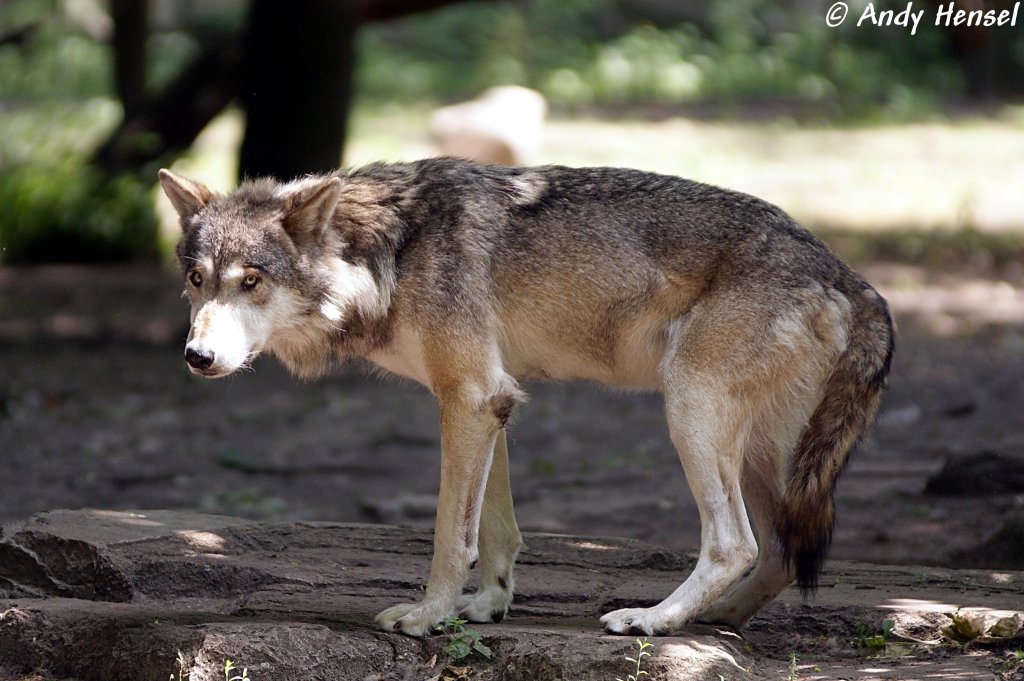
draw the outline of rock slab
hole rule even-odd
[[[0,679],[23,679],[36,672],[57,679],[162,680],[179,673],[178,654],[183,658],[185,678],[195,681],[223,678],[224,661],[230,659],[254,681],[369,679],[611,680],[631,672],[624,657],[636,650],[632,639],[604,635],[596,620],[602,612],[628,605],[649,605],[669,594],[692,567],[693,558],[630,540],[531,534],[519,561],[516,600],[509,617],[501,625],[471,625],[494,652],[489,660],[476,655],[456,663],[443,652],[444,635],[418,640],[373,629],[374,613],[397,602],[418,600],[429,569],[432,537],[429,531],[389,526],[324,523],[259,523],[242,519],[180,511],[53,511],[2,527],[0,540]],[[788,665],[788,650],[799,648],[810,666],[801,679],[831,678],[845,668],[853,679],[864,655],[848,650],[866,622],[897,618],[898,630],[915,640],[932,635],[959,604],[1005,612],[1024,611],[1024,573],[996,573],[833,563],[825,573],[818,599],[810,605],[788,591],[752,622],[744,640],[734,633],[696,627],[678,636],[657,638],[645,668],[653,679],[781,678]],[[924,649],[911,660],[923,676],[949,662],[943,655]],[[958,669],[972,663],[991,676],[986,656],[957,658]],[[893,664],[894,674],[905,672],[906,660]]]

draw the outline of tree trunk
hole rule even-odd
[[[271,176],[285,180],[309,173],[329,172],[339,164],[345,137],[347,113],[351,96],[357,14],[347,0],[306,0],[290,3],[273,0],[253,0],[243,56],[242,103],[246,113],[246,132],[241,146],[239,177]]]
[[[240,67],[240,39],[233,36],[205,50],[165,91],[155,98],[147,98],[130,116],[126,115],[120,125],[97,151],[93,160],[101,168],[109,173],[144,170],[147,164],[159,159],[169,163],[168,157],[186,150],[206,125],[236,97]]]
[[[241,175],[270,175],[289,178],[309,172],[329,170],[338,164],[344,140],[354,62],[354,35],[358,24],[392,19],[465,0],[304,0],[295,3],[253,0],[244,56],[241,36],[234,32],[209,47],[158,96],[144,96],[141,102],[128,101],[139,91],[137,76],[124,77],[137,85],[121,87],[121,75],[117,75],[119,96],[125,97],[125,116],[119,126],[97,151],[93,161],[106,172],[146,171],[146,166],[156,160],[169,164],[175,155],[187,149],[206,124],[236,98],[241,98],[256,132],[247,131],[240,166]],[[122,42],[115,38],[115,68],[124,62],[141,66],[142,58],[116,54],[123,49],[138,54],[138,41],[145,42],[144,33]],[[139,12],[133,4],[145,4],[145,0],[113,0],[114,11]],[[301,152],[282,149],[300,142],[311,150]],[[243,57],[255,59],[254,65],[242,66]],[[139,19],[125,17],[126,26]],[[308,104],[307,97],[320,104]]]
[[[118,96],[123,105],[125,118],[133,116],[140,110],[144,100],[146,75],[146,43],[148,35],[148,0],[111,0],[111,11],[114,25],[113,36],[115,81]]]

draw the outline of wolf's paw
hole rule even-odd
[[[638,608],[617,610],[602,616],[600,620],[604,628],[608,633],[628,635],[661,635],[672,629],[662,613],[656,606],[651,608]]]
[[[379,613],[375,619],[375,623],[381,630],[399,633],[415,637],[422,637],[427,634],[447,616],[451,615],[451,612],[438,612],[436,608],[432,608],[424,604],[398,604]]]
[[[456,606],[460,618],[473,622],[484,623],[498,623],[504,619],[512,599],[511,590],[494,584],[473,594],[465,594],[458,599]]]

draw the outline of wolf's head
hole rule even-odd
[[[191,326],[184,357],[192,373],[211,378],[224,377],[246,366],[263,350],[276,354],[294,373],[312,377],[327,369],[332,353],[331,335],[343,333],[346,321],[355,312],[375,305],[376,286],[368,270],[343,258],[347,243],[332,222],[343,190],[340,177],[315,177],[284,184],[266,180],[248,181],[227,196],[218,196],[202,185],[162,169],[159,176],[163,190],[180,216],[183,234],[176,250],[185,280],[185,294],[191,303]]]

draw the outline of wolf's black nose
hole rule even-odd
[[[193,368],[201,370],[206,370],[213,364],[215,357],[214,353],[209,351],[199,351],[192,348],[187,348],[185,352],[185,360]]]

